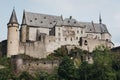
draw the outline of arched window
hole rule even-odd
[[[76,40],[78,40],[78,37],[76,37]]]
[[[79,45],[82,46],[82,37],[80,37],[79,41]]]
[[[72,42],[72,37],[71,40]]]
[[[41,41],[41,34],[38,38],[38,41]]]
[[[67,38],[65,38],[65,41],[67,41]]]
[[[106,41],[109,41],[107,38]]]
[[[88,45],[87,39],[86,41],[85,39],[84,45]]]

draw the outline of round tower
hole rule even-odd
[[[11,57],[13,55],[17,55],[18,53],[19,44],[19,40],[18,36],[19,26],[16,15],[14,8],[13,11],[8,24],[7,23],[8,27],[8,31],[7,42],[7,57]]]

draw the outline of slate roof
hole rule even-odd
[[[90,22],[80,22],[81,27],[82,26],[85,26],[86,28],[86,32],[89,33],[109,33],[105,24],[94,23]]]
[[[80,27],[80,26],[79,22],[75,19],[74,20],[71,16],[70,18],[65,18],[62,23],[62,25],[72,26],[76,27],[74,26],[79,27]],[[81,27],[82,27],[82,26],[81,25]]]
[[[70,18],[67,18],[63,19],[62,16],[56,16],[44,14],[37,13],[27,12],[24,11],[23,16],[22,24],[28,24],[26,25],[31,26],[35,27],[33,26],[42,27],[51,28],[55,26],[56,25],[61,26],[61,25],[65,26],[63,25],[78,27],[86,27],[86,32],[89,33],[109,33],[107,29],[106,25],[98,23],[88,22],[79,22],[75,19],[73,19],[70,15]]]
[[[18,24],[18,20],[17,19],[15,10],[13,9],[10,19],[8,25],[10,23],[14,23]]]
[[[35,13],[29,12],[25,12],[23,18],[24,16],[22,23],[22,24],[26,24],[32,26],[44,27],[51,28],[55,25],[60,25],[62,21],[62,20],[61,16],[56,16],[44,14]]]

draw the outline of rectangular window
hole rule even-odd
[[[67,41],[67,38],[65,38],[65,41]]]
[[[57,29],[60,31],[60,28]]]
[[[71,40],[72,42],[72,37]]]
[[[59,36],[62,34],[58,33],[58,37]]]
[[[83,34],[83,31],[81,31],[81,34]]]
[[[77,33],[79,33],[79,30],[77,30]]]
[[[58,38],[59,41],[62,41],[60,40],[62,39]]]
[[[78,40],[78,37],[76,37],[76,40]]]

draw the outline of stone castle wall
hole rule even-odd
[[[82,49],[85,50],[92,52],[97,46],[104,45],[105,47],[112,48],[111,45],[113,45],[112,42],[104,40],[93,38],[82,38],[82,46],[79,46],[79,41],[71,41],[71,44],[70,41],[68,45],[67,42],[68,41],[60,41],[58,42],[54,36],[50,36],[46,35],[44,41],[28,42],[20,42],[19,45],[19,52],[20,54],[24,54],[37,58],[44,58],[49,54],[53,52],[55,52],[53,51],[59,48],[63,45],[73,46],[72,47],[72,48],[77,47]],[[87,41],[87,44],[84,42]]]
[[[20,72],[26,71],[30,73],[30,74],[34,74],[34,73],[42,71],[50,73],[54,72],[55,68],[59,66],[60,61],[56,60],[51,61],[53,60],[32,60],[28,59],[30,60],[25,60],[22,58],[18,56],[14,56],[13,58],[12,56],[12,62],[16,62],[12,65],[14,65],[14,69],[18,72],[16,73],[22,73]]]
[[[20,42],[19,45],[19,54],[24,54],[37,58],[42,58],[46,57],[47,54],[46,53],[45,43],[39,41],[37,42],[27,42],[23,43],[25,42]]]
[[[113,43],[109,41],[99,39],[87,38],[81,38],[83,39],[82,42],[82,47],[81,48],[88,51],[92,52],[95,48],[102,45],[106,47],[110,48],[114,47],[113,46],[112,47]],[[87,45],[85,45],[85,41],[87,41]]]

